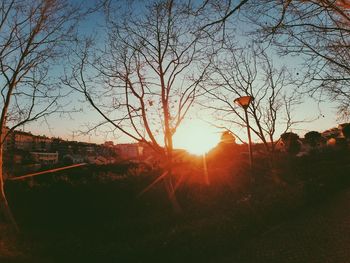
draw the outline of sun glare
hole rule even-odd
[[[191,120],[179,127],[177,131],[174,136],[174,147],[180,149],[184,149],[192,154],[201,155],[207,152],[218,144],[220,137],[220,133],[216,129],[212,127],[208,124],[202,121],[198,120]]]

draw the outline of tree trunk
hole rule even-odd
[[[176,214],[180,214],[182,211],[181,207],[178,202],[175,192],[174,183],[173,185],[172,178],[173,180],[172,175],[170,170],[170,174],[168,170],[168,173],[166,177],[164,179],[164,183],[168,196],[169,200],[171,203],[173,210]]]
[[[12,213],[8,204],[4,188],[4,184],[3,167],[3,143],[1,143],[0,146],[0,211],[3,215],[6,222],[11,224],[15,231],[18,232],[19,232],[19,228]]]
[[[167,151],[167,165],[166,167],[167,171],[167,175],[164,179],[164,182],[167,193],[173,209],[176,214],[178,214],[182,212],[181,206],[179,204],[175,193],[176,189],[174,188],[172,168],[173,168],[173,163],[172,156],[173,152],[172,145],[172,137],[167,137],[170,138],[170,143],[168,144]]]

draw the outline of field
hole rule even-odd
[[[318,207],[349,187],[350,183],[349,155],[342,151],[324,153],[301,158],[286,159],[283,155],[274,168],[268,167],[264,158],[257,159],[254,169],[248,169],[243,162],[224,176],[217,175],[215,179],[213,172],[220,173],[220,169],[213,167],[209,171],[212,179],[209,186],[199,181],[189,180],[185,182],[178,188],[177,196],[182,209],[182,213],[176,213],[172,210],[162,183],[158,184],[143,195],[139,195],[162,171],[136,168],[134,164],[123,164],[101,168],[92,166],[43,176],[21,181],[8,181],[6,188],[10,204],[21,229],[21,234],[14,236],[7,225],[1,223],[0,250],[0,262],[188,262],[231,262],[253,239],[262,235],[277,225],[297,218]]]

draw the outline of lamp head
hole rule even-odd
[[[254,99],[252,96],[241,96],[243,97],[236,98],[234,101],[234,103],[238,104],[240,106],[245,109],[247,109],[249,105]]]

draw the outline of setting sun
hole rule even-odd
[[[193,154],[200,155],[205,153],[217,145],[220,139],[220,134],[215,128],[204,122],[200,120],[192,120],[183,124],[177,131],[174,136],[174,147],[184,149]]]

